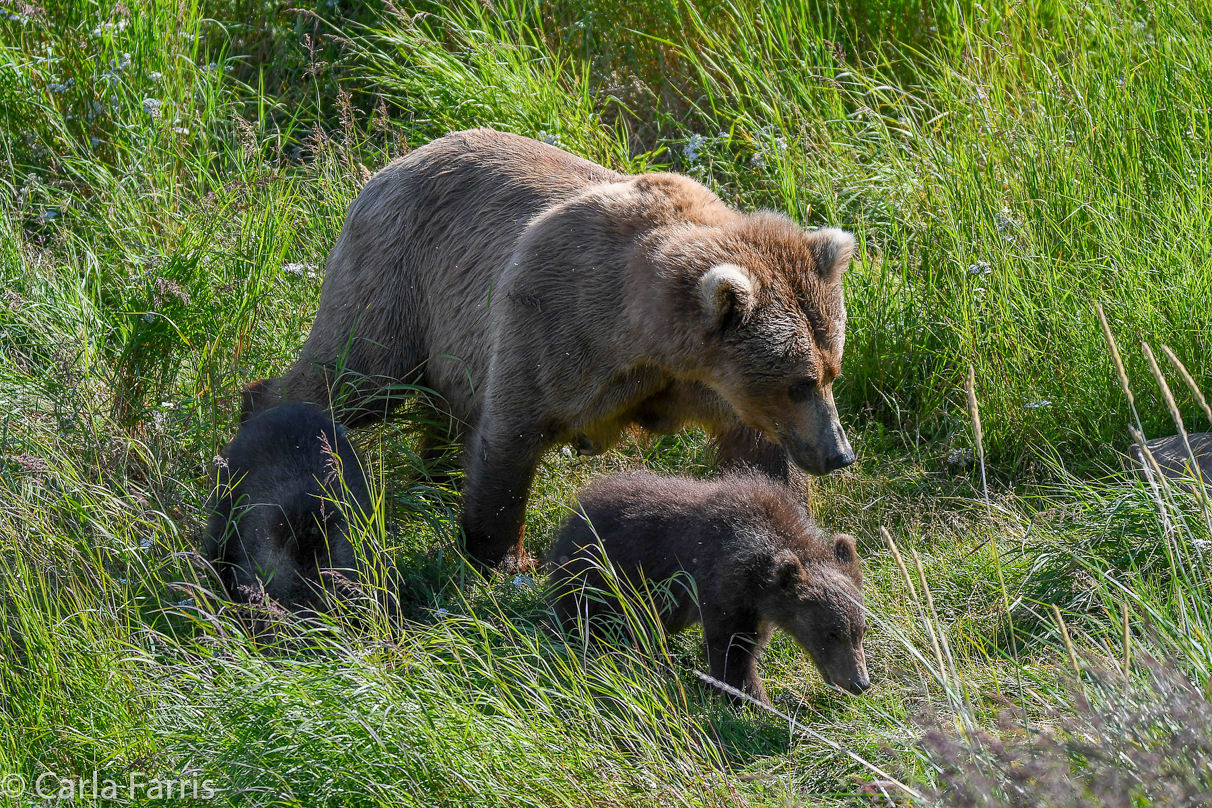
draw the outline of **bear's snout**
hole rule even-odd
[[[872,687],[864,662],[860,661],[853,669],[840,676],[832,675],[825,676],[827,683],[855,695],[861,695]]]
[[[826,683],[855,695],[861,695],[872,687],[867,668],[864,649],[860,643],[853,647],[848,644],[811,655]]]
[[[847,445],[844,450],[832,455],[826,459],[825,464],[826,471],[832,471],[847,467],[855,461],[855,456],[852,449]]]
[[[839,685],[845,690],[855,695],[861,695],[871,688],[871,682],[865,673],[859,677],[855,678],[844,684]]]
[[[807,473],[819,476],[847,467],[855,461],[855,455],[841,423],[829,388],[825,388],[803,405],[792,417],[788,418],[778,436],[778,440],[796,466]]]
[[[841,426],[838,422],[835,427],[824,431],[815,441],[792,436],[781,437],[780,442],[796,466],[808,473],[819,476],[844,468],[855,462],[855,455]]]

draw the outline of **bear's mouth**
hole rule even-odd
[[[839,423],[835,429],[829,430],[825,440],[808,441],[796,436],[780,435],[778,440],[796,466],[810,474],[821,476],[848,466],[855,462],[855,455]]]

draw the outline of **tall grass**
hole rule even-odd
[[[1171,709],[1142,660],[1167,657],[1184,680],[1205,688],[1212,673],[1204,506],[1184,489],[1129,481],[1114,473],[1135,421],[1093,307],[1103,301],[1146,434],[1176,429],[1140,342],[1169,346],[1202,391],[1210,386],[1207,172],[1210,41],[1207,8],[1122,2],[951,4],[740,2],[394,4],[297,10],[235,2],[129,5],[66,1],[45,9],[23,3],[0,18],[0,559],[0,774],[195,773],[221,785],[220,803],[288,805],[759,805],[852,803],[873,774],[837,746],[927,792],[962,774],[959,754],[991,766],[980,737],[1052,726],[1079,693],[1098,703],[1090,671],[1122,669],[1132,698]],[[303,340],[317,302],[324,258],[359,187],[388,160],[454,127],[492,125],[547,140],[625,171],[670,168],[692,174],[739,208],[779,208],[805,224],[851,227],[864,247],[846,279],[851,321],[840,399],[861,458],[855,470],[816,483],[809,500],[823,524],[860,535],[872,628],[868,641],[874,690],[861,701],[826,691],[787,637],[772,642],[762,672],[782,719],[726,706],[695,678],[697,637],[597,653],[568,647],[548,632],[538,576],[522,572],[478,584],[455,556],[458,494],[425,481],[410,431],[417,416],[355,434],[378,480],[383,510],[365,544],[383,548],[402,579],[397,615],[361,603],[268,647],[242,630],[193,553],[215,453],[232,434],[240,385],[283,368]],[[530,550],[541,553],[577,486],[595,474],[636,466],[705,474],[711,457],[701,435],[630,441],[604,458],[546,458],[528,517]],[[973,366],[989,471],[987,499],[963,449],[975,450],[963,387]],[[1178,413],[1191,431],[1208,427],[1207,414],[1158,353]],[[931,747],[914,718],[930,712],[961,733],[960,746]],[[886,525],[901,563],[879,536]]]

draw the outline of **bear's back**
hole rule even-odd
[[[484,236],[500,242],[502,225],[517,232],[536,214],[582,192],[588,185],[620,181],[620,174],[542,142],[490,129],[476,129],[451,133],[418,148],[384,167],[368,182],[351,207],[346,226],[353,239],[363,230],[380,237],[385,232],[405,232],[398,227],[411,221],[410,233],[444,233],[455,227],[468,252],[477,252],[476,245]]]
[[[806,560],[825,556],[829,553],[807,511],[786,488],[759,474],[730,474],[712,481],[637,472],[612,475],[598,480],[578,493],[577,512],[567,518],[549,556],[550,569],[584,554],[583,548],[600,542],[611,561],[623,571],[643,570],[647,577],[666,577],[684,569],[693,574],[719,579],[727,567],[751,564],[757,557],[771,557],[781,548],[789,549]]]
[[[327,486],[339,494],[342,487],[334,481],[338,470],[350,498],[363,509],[369,509],[369,493],[359,456],[344,434],[344,428],[334,426],[333,417],[315,404],[288,403],[266,411],[249,420],[222,453],[226,466],[222,474],[248,502],[282,503],[294,492],[301,489],[320,491],[318,480],[327,481]]]

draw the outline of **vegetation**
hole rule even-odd
[[[106,0],[7,3],[0,17],[0,413],[0,778],[152,777],[214,781],[213,803],[241,805],[846,805],[894,798],[964,805],[1180,804],[1207,790],[1207,748],[1183,730],[1206,732],[1212,666],[1208,510],[1187,488],[1154,489],[1119,471],[1132,424],[1151,436],[1174,432],[1172,408],[1192,431],[1211,428],[1195,391],[1212,389],[1212,170],[1212,8],[1199,3],[841,0],[658,0],[636,5],[585,0],[279,4],[230,0],[134,5]],[[398,608],[390,618],[372,600],[267,644],[250,638],[193,555],[216,452],[233,435],[241,385],[284,368],[308,332],[326,256],[357,189],[388,160],[448,130],[481,124],[540,138],[624,171],[685,171],[738,207],[781,209],[806,225],[846,226],[862,243],[846,281],[850,326],[839,403],[861,461],[813,484],[809,500],[823,525],[859,535],[873,625],[867,644],[875,690],[859,700],[828,691],[787,637],[775,639],[762,670],[780,716],[729,707],[696,677],[696,636],[597,653],[560,643],[547,632],[539,576],[523,570],[479,583],[456,556],[458,494],[427,481],[412,448],[417,414],[353,435],[373,461],[382,514],[362,538],[399,573]],[[709,474],[711,456],[701,435],[634,439],[602,458],[547,457],[528,513],[529,550],[542,553],[576,488],[596,474],[640,465],[676,473]],[[1135,399],[1125,393],[1095,309],[1101,301]],[[978,444],[964,384],[970,365],[984,436]],[[141,790],[106,804],[179,802]],[[1140,343],[1156,348],[1157,374]],[[1111,771],[1125,779],[1099,792]]]

